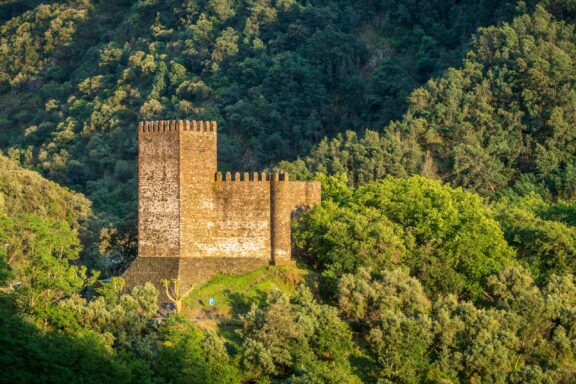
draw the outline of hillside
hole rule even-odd
[[[576,9],[572,0],[372,0],[357,2],[334,0],[61,0],[0,0],[0,151],[0,217],[0,383],[64,383],[197,384],[305,383],[444,384],[573,384],[576,371]],[[316,179],[322,184],[322,203],[294,218],[292,223],[296,265],[264,267],[240,276],[217,275],[207,282],[171,280],[159,288],[147,282],[129,289],[120,275],[137,253],[136,122],[140,119],[213,119],[219,122],[219,169],[250,172],[268,167],[289,171],[291,179]],[[168,296],[173,306],[158,300]]]
[[[31,214],[43,218],[66,221],[77,228],[87,220],[91,212],[90,203],[83,195],[70,190],[44,178],[36,172],[21,168],[17,163],[5,157],[0,155],[0,211],[12,217],[24,214]]]
[[[30,1],[11,1],[3,6],[26,10],[0,26],[0,146],[27,167],[35,168],[52,180],[88,195],[103,225],[111,222],[118,237],[111,242],[130,244],[135,236],[136,181],[135,166],[136,148],[135,125],[139,119],[197,118],[218,120],[220,129],[219,157],[222,170],[252,171],[305,155],[325,137],[333,137],[344,130],[383,129],[390,120],[400,118],[407,107],[406,100],[411,91],[450,66],[459,66],[470,38],[478,26],[495,24],[533,7],[515,8],[515,1],[368,1],[353,5],[339,1],[300,2],[295,0],[242,2],[233,0],[171,1],[119,1],[73,0],[37,4]]]
[[[208,282],[194,288],[185,299],[184,315],[192,319],[207,319],[222,320],[233,319],[237,320],[249,310],[252,303],[260,303],[263,298],[275,290],[279,290],[289,295],[293,295],[296,291],[299,284],[306,284],[312,287],[317,279],[313,272],[305,269],[300,269],[294,266],[286,266],[276,267],[270,266],[239,276],[228,276],[222,275],[214,277]],[[212,297],[214,305],[209,302]]]
[[[382,131],[367,130],[361,134],[349,131],[331,140],[325,139],[309,155],[292,164],[282,163],[279,168],[286,168],[303,178],[312,177],[314,172],[347,173],[351,182],[356,185],[380,179],[386,175],[402,176],[416,174],[437,178],[488,196],[524,194],[533,191],[551,198],[574,199],[576,191],[575,172],[576,139],[572,128],[576,123],[576,113],[574,108],[576,75],[574,65],[576,59],[573,14],[559,12],[565,19],[554,16],[555,7],[538,7],[534,13],[521,16],[499,27],[481,28],[472,38],[471,48],[461,68],[452,68],[440,77],[432,79],[412,93],[408,101],[408,109],[402,119],[391,123]]]

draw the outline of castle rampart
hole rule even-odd
[[[139,157],[138,162],[139,181],[138,186],[138,258],[125,275],[129,284],[147,281],[158,283],[162,278],[180,278],[184,284],[202,282],[215,273],[240,273],[263,265],[289,263],[291,259],[291,217],[297,211],[320,203],[320,183],[290,181],[287,173],[216,172],[217,126],[213,121],[163,121],[141,122],[138,126]]]

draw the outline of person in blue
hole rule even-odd
[[[209,305],[211,305],[211,306],[215,304],[215,302],[214,298],[210,298],[209,301]]]

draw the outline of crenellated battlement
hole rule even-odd
[[[216,134],[217,130],[217,124],[215,121],[177,120],[158,120],[156,121],[143,121],[139,122],[138,129],[139,133],[153,133],[176,132],[200,132]]]
[[[287,172],[217,172],[217,122],[180,120],[139,121],[138,131],[138,259],[125,275],[129,286],[152,280],[159,289],[162,279],[181,279],[184,284],[203,282],[215,273],[242,273],[264,265],[291,263],[291,220],[293,215],[320,202],[320,183],[291,181]]]
[[[238,172],[233,173],[229,172],[224,173],[220,172],[216,172],[214,180],[216,182],[259,182],[282,181],[289,181],[289,176],[287,172],[277,172],[271,173],[261,172],[263,173],[253,172],[252,173],[246,172],[242,173]]]

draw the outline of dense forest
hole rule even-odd
[[[450,383],[575,383],[576,375],[576,4],[571,0],[369,0],[356,3],[338,0],[70,0],[66,1],[0,0],[0,201],[0,382],[11,383]],[[221,170],[250,171],[267,168],[289,171],[292,178],[321,180],[323,203],[294,222],[294,242],[298,247],[299,267],[312,277],[293,287],[268,287],[253,295],[237,295],[230,326],[206,328],[177,313],[166,314],[157,301],[159,287],[146,284],[128,291],[119,275],[136,256],[136,124],[139,119],[216,119],[219,124],[219,166]]]

